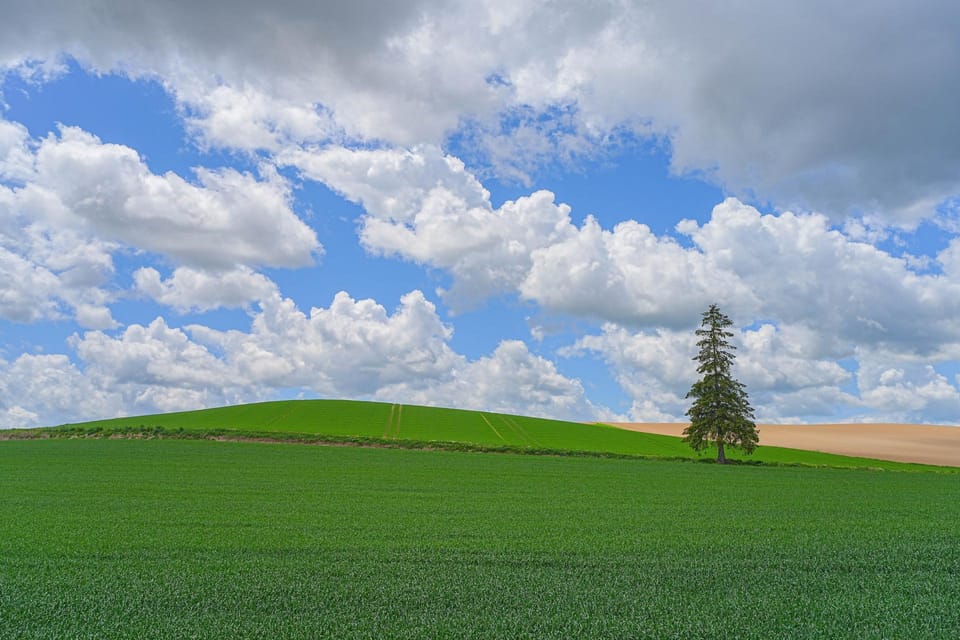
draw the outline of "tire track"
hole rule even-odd
[[[508,442],[493,425],[484,413],[480,412],[480,416],[497,436],[499,438],[504,442]]]
[[[398,405],[394,405],[398,408],[397,409],[396,419],[392,436],[395,440],[399,438],[401,425],[403,404]]]
[[[392,430],[392,426],[397,405],[392,403],[390,411],[383,434],[382,438],[389,438]]]
[[[503,416],[503,420],[512,427],[517,434],[528,444],[532,444],[538,447],[543,446],[535,439],[511,416]]]

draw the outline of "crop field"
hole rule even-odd
[[[296,400],[249,404],[194,411],[112,419],[64,426],[73,429],[117,429],[161,427],[166,430],[206,431],[223,430],[239,434],[313,434],[334,438],[361,437],[379,442],[460,443],[482,447],[565,452],[583,452],[666,458],[697,458],[697,454],[675,437],[629,431],[605,425],[576,423],[493,413],[408,405],[336,400]],[[761,446],[749,458],[735,451],[727,453],[729,458],[771,463],[891,469],[923,469],[925,466],[774,447]],[[715,452],[706,450],[700,458],[715,458]]]
[[[180,440],[53,439],[0,441],[0,638],[19,638],[809,638],[953,638],[960,627],[960,485],[956,474],[714,465],[659,461]]]

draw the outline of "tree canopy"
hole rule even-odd
[[[734,352],[735,348],[728,340],[735,334],[727,330],[733,323],[714,303],[702,315],[701,327],[696,330],[698,355],[693,359],[699,363],[697,373],[702,376],[692,386],[686,397],[694,400],[686,414],[692,422],[684,431],[684,441],[698,452],[712,445],[716,445],[719,463],[726,463],[725,447],[741,448],[747,454],[752,453],[759,441],[752,408],[749,402],[745,386],[734,378],[731,371],[735,358]]]

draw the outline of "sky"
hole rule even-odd
[[[746,385],[759,422],[960,422],[960,4],[948,1],[769,2],[446,0],[322,2],[193,2],[0,0],[0,427],[24,427],[287,398],[348,398],[457,407],[577,420],[683,421],[695,375],[695,330],[706,307],[714,302],[735,322],[736,377]]]

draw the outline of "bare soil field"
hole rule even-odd
[[[759,425],[759,444],[886,460],[960,467],[960,427],[879,423],[869,424]],[[681,436],[686,423],[613,423],[612,426],[635,431],[675,436]]]

